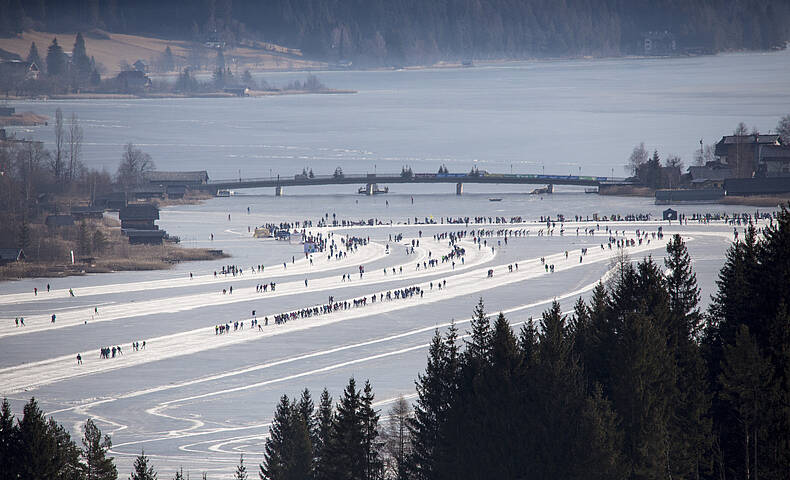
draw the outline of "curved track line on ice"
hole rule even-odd
[[[270,326],[261,333],[251,330],[217,336],[208,334],[208,327],[164,336],[148,340],[147,352],[130,352],[119,358],[103,360],[91,356],[83,359],[83,365],[75,366],[74,361],[75,354],[0,369],[0,383],[6,391],[1,393],[16,393],[74,377],[108,371],[256,340],[264,337],[308,329],[347,320],[394,311],[414,305],[423,305],[477,293],[486,290],[547,275],[539,259],[519,260],[522,266],[519,271],[485,278],[487,267],[453,275],[449,287],[441,291],[433,290],[428,292],[425,298],[419,299],[384,301],[364,307],[289,322],[283,325]],[[561,271],[610,260],[613,250],[593,251],[585,257],[585,263],[577,263],[560,253],[545,257],[547,263],[558,261],[556,271]],[[669,239],[667,235],[666,240],[629,248],[628,252],[635,254],[663,248]],[[499,265],[493,269],[502,269],[506,265]]]
[[[219,395],[243,390],[247,390],[295,379],[323,373],[345,367],[411,352],[429,347],[430,343],[421,343],[395,350],[371,355],[281,377],[230,389],[226,389],[201,395],[192,396],[160,403],[156,406],[145,410],[148,414],[170,419],[181,419],[186,422],[191,422],[191,419],[164,414],[164,410],[172,408],[174,403],[189,402],[210,396]],[[268,427],[271,422],[237,427],[222,427],[199,432],[194,431],[194,427],[178,430],[171,430],[158,437],[116,444],[113,448],[117,448],[164,440],[169,440],[234,431]],[[222,450],[221,446],[240,438],[246,440],[254,438],[263,439],[267,436],[268,432],[257,435],[246,435],[242,437],[233,437],[224,439],[208,447],[208,451],[216,453],[239,453]],[[526,308],[526,305],[503,311],[505,313]],[[527,321],[511,322],[512,327],[523,325]],[[461,334],[457,339],[462,340],[469,337],[469,334]],[[535,304],[545,304],[552,300],[544,300]],[[246,451],[242,453],[260,454],[261,452]],[[472,320],[464,320],[456,324],[468,323]],[[587,289],[591,289],[597,282],[588,285]],[[562,315],[567,315],[573,311],[565,311]],[[208,443],[217,442],[216,440],[197,443]]]
[[[116,320],[144,315],[181,312],[209,306],[217,306],[250,301],[264,302],[277,297],[302,294],[306,291],[302,279],[278,284],[276,292],[257,293],[252,286],[236,288],[233,294],[223,295],[219,293],[204,292],[137,302],[114,303],[103,308],[99,316],[94,316],[91,308],[79,307],[58,312],[58,323],[50,324],[50,315],[34,315],[27,318],[27,326],[23,328],[14,327],[11,322],[7,322],[0,329],[0,338],[82,325],[89,317],[91,324]],[[415,248],[416,255],[407,262],[386,268],[407,267],[406,273],[393,276],[384,274],[379,270],[365,273],[364,279],[339,283],[336,275],[310,279],[309,293],[354,287],[373,285],[387,282],[413,279],[452,271],[451,263],[443,264],[431,269],[418,271],[416,275],[407,268],[428,258],[427,247]],[[456,265],[455,272],[467,269],[494,258],[495,254],[485,251],[481,253],[475,251],[465,265]],[[434,241],[432,248],[442,249],[447,247]],[[244,279],[234,279],[238,282]],[[226,285],[230,280],[225,280]]]
[[[176,277],[147,281],[141,281],[118,284],[108,284],[74,288],[75,295],[80,297],[151,290],[227,283],[231,281],[242,281],[256,279],[274,280],[284,276],[319,273],[376,261],[386,257],[384,245],[378,242],[371,241],[368,245],[359,247],[357,252],[350,254],[341,260],[328,260],[323,252],[313,254],[313,266],[304,257],[298,258],[294,264],[288,264],[291,268],[286,268],[281,264],[272,265],[265,268],[263,272],[255,272],[231,277],[219,275],[215,278],[213,274],[199,275],[189,279],[186,273]],[[0,304],[16,304],[47,300],[55,298],[70,298],[69,288],[54,289],[50,292],[39,292],[40,296],[35,296],[30,292],[0,295]],[[246,271],[250,270],[247,265],[239,265]],[[231,264],[233,259],[227,259]]]

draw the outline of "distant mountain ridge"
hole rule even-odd
[[[116,33],[143,34],[232,45],[255,39],[299,49],[308,57],[323,61],[374,65],[428,64],[440,60],[592,56],[604,56],[652,53],[716,52],[726,50],[764,50],[784,47],[790,38],[790,3],[779,0],[364,0],[173,0],[0,0],[0,35],[14,35],[29,29],[58,32],[100,28]],[[665,40],[660,49],[650,51],[658,38]]]

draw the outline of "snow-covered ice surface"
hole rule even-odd
[[[659,221],[602,223],[594,236],[583,235],[584,228],[596,228],[596,222],[566,223],[563,236],[558,222],[552,235],[536,236],[545,225],[534,221],[542,214],[590,214],[589,195],[567,196],[569,212],[553,200],[538,204],[523,195],[508,197],[499,206],[487,205],[486,198],[457,199],[451,196],[427,196],[430,207],[411,204],[408,196],[353,201],[339,196],[290,198],[254,197],[211,200],[204,205],[163,210],[161,225],[189,245],[220,247],[234,256],[225,261],[184,263],[169,271],[116,273],[59,279],[35,279],[0,284],[0,396],[8,396],[16,413],[34,395],[44,410],[80,436],[79,426],[90,416],[111,436],[121,478],[127,476],[134,456],[144,449],[164,477],[181,465],[193,475],[206,470],[211,478],[229,478],[241,452],[252,467],[262,460],[262,447],[275,406],[281,394],[296,395],[307,386],[316,398],[325,385],[336,398],[350,376],[371,380],[381,409],[399,395],[414,397],[413,381],[424,368],[427,346],[435,329],[445,330],[453,319],[464,334],[474,305],[481,296],[492,314],[504,311],[515,328],[530,317],[537,317],[556,297],[567,313],[608,272],[617,249],[600,248],[607,243],[606,227],[617,231],[617,238],[634,238],[636,229],[653,233],[662,225],[666,237],[625,249],[632,260],[651,255],[660,263],[669,234],[679,232],[687,241],[706,304],[733,233],[733,226],[721,223],[677,225]],[[312,266],[303,257],[300,244],[252,239],[246,228],[267,222],[319,217],[335,210],[341,218],[393,220],[393,225],[311,230],[342,236],[370,237],[371,243],[339,261],[314,253]],[[405,225],[406,218],[423,220],[437,209],[450,216],[473,215],[476,208],[484,215],[523,216],[526,222],[513,225],[475,225],[486,230],[512,229],[529,230],[529,236],[509,237],[506,245],[501,236],[486,237],[487,246],[478,248],[467,239],[460,243],[467,251],[463,264],[439,263],[437,267],[415,269],[416,263],[448,253],[447,240],[434,241],[433,234],[471,229],[459,224]],[[339,301],[368,296],[368,305],[273,326],[273,314],[325,303],[330,295]],[[607,213],[649,212],[655,216],[660,209],[641,199],[606,200]],[[370,296],[413,285],[425,289],[424,297],[370,303]],[[214,278],[221,264],[235,264],[246,270],[242,276]],[[243,320],[245,329],[215,336],[214,325]],[[124,353],[116,358],[99,359],[99,347],[120,345]],[[271,323],[260,330],[249,328],[253,309],[261,325],[267,315]],[[276,292],[256,293],[256,284],[276,282]],[[146,340],[146,350],[132,351],[131,342]],[[540,258],[555,266],[555,273],[546,273]],[[26,327],[14,327],[16,316],[25,316]],[[250,266],[266,264],[263,273],[250,273]],[[413,253],[406,253],[413,239],[421,241]],[[252,215],[242,213],[247,205],[254,205]],[[588,248],[588,254],[579,262],[581,248]],[[358,266],[365,265],[365,275],[359,279]],[[76,353],[82,354],[83,365],[76,365]],[[234,293],[222,295],[222,289],[232,286]],[[511,273],[507,267],[518,262],[518,270]],[[446,288],[438,290],[437,282],[446,281]],[[403,233],[401,243],[389,239]]]

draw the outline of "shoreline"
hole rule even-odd
[[[246,95],[241,96],[236,94],[225,92],[211,92],[191,94],[173,93],[164,92],[160,93],[137,94],[115,93],[81,93],[29,96],[9,96],[7,99],[17,101],[42,100],[122,100],[145,99],[176,99],[199,98],[254,98],[278,96],[307,95],[346,95],[357,94],[358,90],[344,89],[324,89],[316,91],[300,90],[276,90],[272,91],[260,90],[252,90]]]

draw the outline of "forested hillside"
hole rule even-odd
[[[365,63],[393,64],[404,63],[424,63],[442,59],[520,58],[555,56],[642,54],[644,34],[669,31],[677,44],[677,51],[717,51],[735,49],[766,49],[784,46],[790,30],[790,5],[782,0],[528,0],[516,2],[511,0],[366,0],[204,0],[200,1],[112,0],[0,0],[0,35],[12,35],[26,28],[58,32],[98,28],[119,33],[144,33],[204,41],[210,37],[231,43],[253,40],[265,40],[300,49],[314,58],[334,61],[347,59]]]

